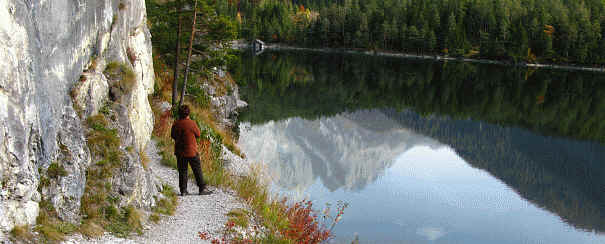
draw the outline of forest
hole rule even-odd
[[[459,57],[486,58],[510,62],[577,64],[599,66],[605,64],[605,43],[603,39],[605,1],[599,0],[231,0],[221,4],[216,10],[235,19],[238,24],[241,37],[248,39],[258,38],[266,41],[298,46],[375,50]]]
[[[461,62],[423,62],[393,58],[371,57],[360,55],[338,55],[316,52],[276,52],[268,51],[259,56],[249,57],[244,56],[232,70],[234,77],[242,86],[241,93],[250,106],[240,114],[241,121],[249,121],[255,124],[295,117],[314,119],[337,114],[346,111],[355,111],[362,109],[392,108],[400,111],[410,109],[426,117],[435,115],[464,120],[479,120],[498,125],[525,128],[546,135],[598,141],[605,144],[605,88],[605,81],[600,74],[549,70],[536,70],[504,67],[496,65],[479,65]]]

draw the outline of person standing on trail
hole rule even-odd
[[[188,165],[190,165],[195,177],[196,182],[199,188],[199,195],[207,195],[213,192],[205,190],[206,185],[203,180],[203,176],[201,168],[201,161],[200,161],[197,149],[198,148],[196,139],[200,137],[200,131],[195,122],[189,118],[190,110],[186,104],[179,107],[179,120],[175,121],[171,129],[171,136],[175,143],[174,151],[177,158],[177,162],[179,177],[179,187],[181,196],[188,195],[187,187]]]

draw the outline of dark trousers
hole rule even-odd
[[[186,157],[177,157],[177,163],[179,175],[179,187],[181,193],[187,192],[188,172],[188,165],[190,165],[194,175],[195,179],[200,191],[203,191],[205,187],[205,184],[203,180],[203,176],[201,168],[201,163],[197,154],[195,157],[188,158]]]

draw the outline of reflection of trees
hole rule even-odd
[[[427,119],[410,112],[386,111],[387,115],[398,121],[404,126],[449,145],[472,166],[488,171],[518,192],[522,197],[549,211],[558,215],[565,221],[577,228],[605,233],[605,148],[597,143],[560,139],[540,136],[525,130],[498,126],[467,120],[455,120],[435,118]]]
[[[605,101],[605,78],[597,74],[546,70],[531,71],[508,67],[462,63],[434,63],[365,56],[354,56],[300,52],[269,52],[254,58],[244,57],[234,72],[238,80],[246,84],[242,92],[251,107],[240,116],[243,120],[259,123],[270,120],[278,120],[295,116],[311,119],[364,108],[379,108],[383,107],[401,109],[410,107],[421,114],[445,114],[455,118],[473,118],[496,124],[509,125],[527,128],[544,134],[595,140],[605,142]]]
[[[372,57],[293,52],[289,53],[272,53],[278,57],[271,61],[267,56],[242,59],[242,64],[235,72],[237,79],[247,83],[242,92],[249,103],[249,109],[240,115],[243,120],[258,123],[297,116],[310,119],[334,115],[341,112],[370,108],[393,108],[385,112],[406,127],[450,145],[468,162],[475,167],[484,169],[510,186],[526,199],[556,214],[577,228],[605,232],[605,147],[601,144],[541,136],[523,129],[502,127],[507,126],[521,127],[545,135],[561,136],[605,142],[605,78],[598,74],[544,70],[531,71],[507,67],[458,63],[431,63]],[[303,84],[286,75],[294,67],[298,69],[305,68],[313,77]],[[395,112],[409,107],[423,116],[408,112]],[[439,119],[429,114],[446,115],[453,119]]]

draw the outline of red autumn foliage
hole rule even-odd
[[[171,114],[171,110],[166,110],[168,111],[163,112],[160,117],[155,127],[155,133],[157,136],[161,136],[165,135],[169,132],[172,122]]]
[[[335,226],[340,220],[345,208],[349,205],[341,202],[337,205],[337,214],[331,217],[329,204],[320,217],[314,209],[312,202],[308,200],[304,200],[288,206],[286,198],[279,203],[284,211],[284,216],[288,221],[288,228],[280,229],[278,234],[284,239],[299,244],[317,244],[324,243],[333,237],[332,231]],[[209,240],[213,243],[218,244],[244,244],[255,243],[254,240],[243,238],[231,238],[227,233],[234,233],[235,222],[229,221],[225,225],[225,230],[221,239],[215,238],[213,240],[208,232],[199,232],[198,235],[203,240]]]

